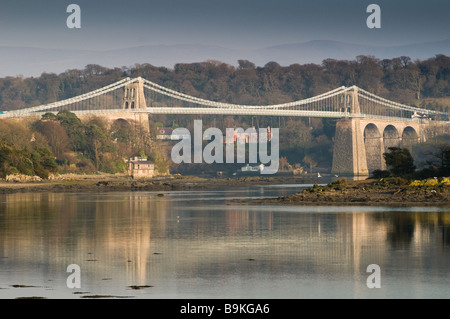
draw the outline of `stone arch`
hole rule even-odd
[[[131,126],[130,122],[129,121],[129,120],[122,118],[118,118],[114,120],[112,125],[115,126],[126,126],[130,125]]]
[[[367,162],[367,167],[370,173],[371,172],[378,169],[383,169],[383,164],[384,162],[382,154],[383,152],[383,148],[380,130],[378,128],[375,124],[369,123],[364,130],[364,142],[366,154]]]
[[[401,141],[399,133],[396,127],[392,125],[387,125],[384,130],[383,133],[384,152],[388,152],[389,147],[400,147],[401,145]]]
[[[403,148],[407,148],[411,153],[413,150],[414,145],[418,144],[419,141],[419,137],[416,131],[413,127],[409,126],[408,126],[403,130],[402,137],[402,146]]]

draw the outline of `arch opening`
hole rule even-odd
[[[415,129],[409,126],[404,129],[404,130],[402,134],[402,147],[408,149],[412,154],[413,148],[413,147],[419,143],[419,137]]]
[[[383,134],[384,152],[388,152],[389,147],[400,147],[401,143],[400,136],[397,129],[392,125],[387,125],[385,129],[384,130]]]
[[[378,128],[375,124],[371,123],[365,127],[364,132],[364,142],[366,154],[367,162],[367,167],[370,173],[376,170],[380,170],[384,169],[384,160],[382,155],[383,151],[381,136],[380,132]]]

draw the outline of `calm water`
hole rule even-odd
[[[285,185],[183,192],[166,192],[163,197],[154,192],[107,193],[95,194],[16,194],[0,196],[0,298],[32,297],[61,298],[77,298],[96,295],[139,298],[280,298],[286,299],[309,298],[450,298],[450,208],[427,207],[399,208],[375,207],[323,207],[237,204],[233,199],[292,194],[301,188],[297,185]],[[381,289],[368,289],[366,282],[368,275],[366,269],[369,264],[379,264],[381,271]],[[81,289],[69,289],[66,284],[67,268],[71,264],[78,264],[81,270]],[[132,289],[133,284],[153,286],[138,290]]]

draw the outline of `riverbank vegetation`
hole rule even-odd
[[[36,120],[27,120],[1,119],[0,124],[0,178],[4,179],[9,175],[38,176],[45,179],[54,174],[94,174],[101,172],[113,174],[126,172],[126,162],[129,157],[136,156],[146,157],[154,162],[158,171],[165,174],[168,170],[168,162],[160,148],[157,140],[150,137],[150,133],[138,125],[133,125],[125,121],[118,121],[110,125],[100,117],[93,117],[83,123],[74,113],[62,111],[57,114],[48,113]]]
[[[377,178],[396,177],[410,180],[415,179],[426,179],[431,178],[446,177],[450,176],[450,135],[442,135],[434,138],[427,142],[414,147],[415,159],[408,148],[390,147],[383,156],[387,166],[387,170],[377,170],[372,173],[372,178]]]

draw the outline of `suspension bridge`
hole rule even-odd
[[[191,96],[162,86],[142,78],[127,78],[93,91],[68,99],[51,103],[2,113],[0,117],[17,117],[38,116],[48,112],[57,112],[65,110],[80,114],[135,113],[164,114],[207,114],[240,115],[289,116],[309,117],[352,118],[368,118],[414,120],[418,117],[434,117],[438,119],[448,119],[448,113],[419,108],[398,103],[385,99],[355,86],[349,87],[340,87],[325,93],[313,97],[292,102],[272,105],[244,105],[212,101]]]
[[[367,175],[375,169],[384,169],[385,165],[382,154],[391,146],[401,146],[410,148],[417,143],[424,142],[427,138],[440,134],[450,134],[448,113],[406,105],[388,100],[355,86],[347,87],[343,86],[316,96],[292,102],[270,105],[244,105],[207,100],[179,92],[139,77],[140,78],[127,78],[90,92],[57,102],[0,113],[0,118],[19,118],[40,116],[48,112],[55,113],[66,110],[81,116],[97,115],[112,120],[121,118],[130,119],[154,114],[231,115],[310,117],[341,119],[337,123],[333,159],[333,172],[340,174],[359,175]]]

